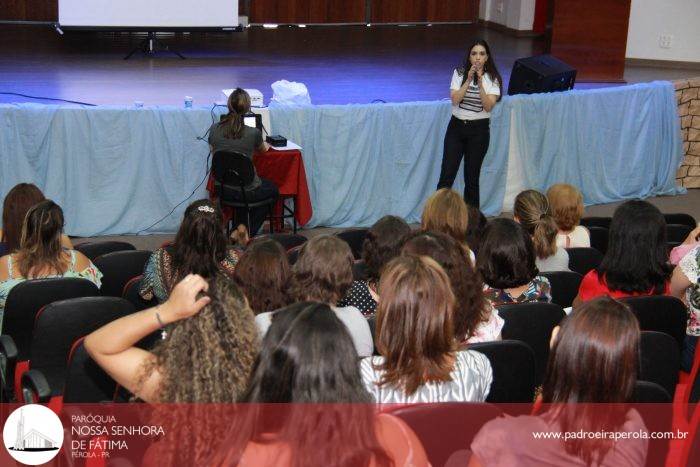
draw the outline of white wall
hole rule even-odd
[[[700,62],[700,0],[632,0],[627,45],[626,58],[632,58]],[[660,35],[673,35],[671,47],[667,49],[659,47]]]
[[[534,20],[535,0],[480,0],[479,15],[480,19],[493,22],[517,30],[532,30]]]

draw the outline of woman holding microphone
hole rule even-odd
[[[464,198],[467,203],[479,208],[479,177],[481,166],[489,144],[489,122],[490,112],[501,97],[502,79],[496,67],[487,42],[483,40],[476,40],[471,46],[462,66],[454,70],[450,88],[450,95],[452,103],[452,116],[444,140],[444,149],[440,176],[437,188],[451,188],[457,174],[462,157],[465,157],[464,172],[465,183]]]

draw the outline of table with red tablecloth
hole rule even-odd
[[[276,211],[281,213],[281,204],[285,197],[294,197],[295,218],[299,225],[303,226],[310,220],[313,212],[307,182],[303,159],[301,151],[296,149],[286,150],[271,149],[265,152],[256,152],[253,158],[254,166],[259,177],[272,181],[279,188],[280,199]],[[211,194],[214,188],[212,175],[207,183],[207,189]]]

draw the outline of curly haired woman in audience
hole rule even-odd
[[[631,400],[636,383],[639,360],[640,329],[637,320],[627,306],[608,297],[602,297],[582,305],[563,321],[560,331],[553,338],[541,399],[544,404],[538,415],[497,418],[484,425],[471,444],[472,455],[468,467],[517,465],[526,467],[548,465],[624,467],[639,467],[644,466],[648,447],[648,440],[642,437],[630,437],[618,439],[595,437],[581,438],[564,441],[559,438],[534,438],[532,433],[601,433],[638,433],[646,428],[640,414],[626,405]],[[605,410],[586,404],[606,404]]]
[[[441,188],[431,195],[426,202],[421,217],[421,230],[428,231],[445,233],[455,239],[458,243],[464,247],[473,262],[475,261],[474,254],[467,243],[467,234],[469,219],[469,215],[467,206],[463,198],[454,190],[447,188]]]
[[[288,260],[287,254],[282,246],[276,241],[269,239],[260,239],[252,242],[244,252],[236,266],[233,277],[234,281],[242,290],[255,314],[272,311],[283,307],[289,304],[289,286],[291,278],[291,267]]]
[[[145,266],[139,294],[146,300],[156,299],[160,302],[167,300],[171,289],[187,274],[197,274],[208,279],[212,278],[220,272],[228,276],[232,276],[240,254],[227,241],[223,228],[223,217],[217,205],[208,200],[198,200],[188,206],[174,242],[153,252]]]
[[[13,252],[19,249],[21,240],[22,227],[26,214],[31,207],[46,199],[44,195],[36,185],[28,183],[20,183],[15,186],[9,191],[4,199],[2,217],[2,229],[0,229],[0,256]],[[73,245],[67,235],[61,234],[61,243],[64,248],[73,249]]]
[[[93,332],[85,338],[85,348],[93,359],[118,383],[146,402],[189,403],[199,402],[216,403],[234,403],[245,389],[252,365],[259,348],[259,339],[255,328],[253,315],[240,289],[225,276],[219,275],[208,282],[200,276],[190,274],[184,277],[173,289],[167,301],[155,307],[120,318]],[[136,347],[137,342],[161,328],[163,337],[150,352]]]
[[[255,362],[248,387],[240,399],[240,407],[220,451],[206,464],[217,466],[240,465],[301,467],[329,465],[348,466],[429,466],[425,452],[416,436],[404,422],[388,414],[377,414],[372,397],[363,386],[351,338],[346,327],[325,303],[302,302],[277,311],[263,342],[261,351]]]
[[[381,296],[377,310],[376,345],[381,356],[366,358],[361,361],[361,372],[365,385],[378,403],[483,402],[488,395],[492,381],[492,368],[485,355],[469,350],[459,350],[453,329],[455,297],[452,292],[449,279],[442,268],[432,259],[426,256],[405,255],[394,259],[386,266],[380,281]]]
[[[403,219],[388,215],[378,220],[369,230],[363,244],[362,258],[366,267],[366,279],[354,281],[345,296],[337,305],[342,306],[353,306],[357,308],[366,316],[370,316],[375,313],[378,299],[378,285],[381,272],[385,265],[392,259],[398,255],[404,236],[411,231],[410,227]]]
[[[29,279],[60,277],[88,279],[100,288],[102,274],[87,257],[77,251],[64,248],[61,241],[64,224],[63,210],[57,204],[50,200],[45,200],[31,207],[24,218],[20,247],[16,252],[0,258],[0,330],[6,300],[12,290],[16,285]]]
[[[567,184],[555,184],[548,189],[547,196],[551,210],[552,215],[557,225],[558,229],[556,240],[557,246],[565,248],[584,247],[590,247],[590,234],[587,228],[578,224],[584,213],[583,197],[579,190],[574,186]]]
[[[303,244],[297,260],[292,269],[292,278],[290,286],[291,302],[315,301],[328,304],[336,315],[347,327],[354,342],[357,353],[360,357],[372,355],[374,346],[371,332],[367,321],[359,310],[353,306],[335,306],[346,293],[352,282],[352,266],[354,262],[353,255],[347,243],[335,236],[325,235],[315,237]],[[275,312],[267,312],[256,315],[255,321],[262,336],[266,334]]]
[[[564,248],[557,246],[556,239],[558,229],[556,223],[551,215],[548,200],[543,194],[535,190],[526,190],[516,196],[513,209],[514,220],[522,225],[532,237],[536,258],[536,266],[540,272],[561,271],[568,271],[569,256]]]
[[[658,295],[669,294],[669,286],[672,270],[668,260],[665,219],[659,209],[646,201],[635,200],[625,202],[616,209],[612,218],[609,231],[608,249],[600,265],[585,275],[581,283],[578,295],[574,301],[574,307],[578,304],[601,295],[609,295],[615,298],[639,295]]]
[[[534,248],[532,239],[523,226],[511,220],[499,218],[490,221],[484,232],[484,236],[477,260],[477,268],[481,274],[487,287],[485,291],[486,297],[496,306],[504,304],[541,301],[546,302],[551,302],[551,287],[547,277],[539,276],[535,260]]]
[[[455,297],[455,306],[453,322],[455,338],[462,343],[470,343],[499,340],[504,321],[489,301],[484,297],[482,280],[464,251],[454,239],[444,234],[432,232],[414,232],[408,236],[402,249],[402,254],[424,255],[432,258],[442,267],[450,280],[453,293]]]

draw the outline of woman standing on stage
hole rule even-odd
[[[451,188],[457,174],[462,157],[465,157],[464,172],[465,183],[464,196],[465,201],[472,206],[479,207],[479,177],[481,166],[489,144],[489,122],[490,112],[499,100],[501,95],[502,79],[496,67],[487,42],[483,40],[476,40],[471,46],[462,66],[454,70],[450,88],[450,95],[452,103],[452,116],[444,140],[444,149],[440,177],[437,188]]]

